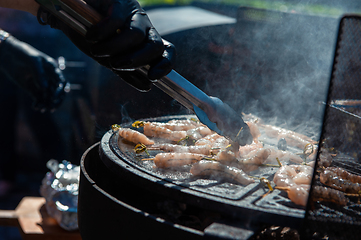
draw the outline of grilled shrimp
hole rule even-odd
[[[268,149],[258,149],[260,150],[256,150],[246,158],[237,158],[233,152],[228,150],[223,150],[219,151],[215,157],[214,155],[214,160],[216,160],[222,162],[226,162],[230,165],[235,166],[242,169],[244,171],[248,172],[253,171],[257,169],[263,164],[270,154],[270,150]]]
[[[150,124],[154,126],[160,126],[158,127],[166,128],[172,131],[185,131],[199,127],[204,126],[202,123],[186,119],[187,120],[171,120],[165,123],[161,122],[144,122],[144,124],[146,123]]]
[[[311,138],[305,135],[289,130],[283,128],[270,125],[259,124],[258,126],[262,127],[265,131],[265,133],[267,136],[279,139],[284,138],[286,139],[288,145],[300,148],[300,149],[304,149],[304,147],[308,144],[315,144],[316,142]]]
[[[313,142],[306,140],[301,137],[297,135],[291,134],[287,132],[288,133],[283,133],[278,135],[278,139],[284,138],[289,146],[291,146],[296,147],[300,149],[304,149],[305,146]]]
[[[177,141],[186,137],[187,136],[187,132],[185,131],[173,131],[169,129],[157,124],[153,122],[145,122],[144,125],[144,134],[147,136],[153,137],[162,138],[168,139],[172,141]]]
[[[190,171],[194,176],[203,176],[215,178],[219,178],[223,180],[225,180],[234,181],[243,185],[247,185],[256,181],[253,179],[240,169],[233,167],[228,166],[216,161],[205,160],[201,160],[193,165]]]
[[[256,123],[252,122],[246,122],[246,123],[248,126],[250,130],[250,132],[253,138],[253,141],[257,143],[258,141],[258,139],[261,135],[261,133]]]
[[[317,163],[318,167],[326,167],[326,168],[330,166],[332,164],[333,158],[332,160],[332,155],[326,150],[325,149],[321,149],[319,154],[319,158]]]
[[[314,201],[331,202],[336,203],[336,204],[344,206],[349,202],[349,200],[342,191],[340,191],[335,189],[319,186],[315,186],[312,188],[311,201],[316,202]]]
[[[361,189],[361,176],[350,173],[347,171],[341,168],[335,167],[327,167],[320,175],[320,179],[321,183],[325,184],[325,185],[336,189],[347,193],[360,193]]]
[[[212,153],[216,154],[219,151],[223,149],[226,149],[230,144],[229,140],[224,137],[217,134],[217,133],[213,133],[215,134],[208,135],[205,137],[200,139],[195,142],[195,146],[203,146],[201,145],[209,146],[212,152]]]
[[[219,149],[223,149],[227,148],[230,144],[229,140],[222,136],[222,137],[215,139],[215,141],[211,144],[211,148],[214,150]]]
[[[262,148],[264,149],[259,149],[254,151],[250,157],[242,159],[239,159],[238,162],[239,166],[245,171],[248,172],[256,170],[263,164],[264,164],[267,159],[271,153],[271,151],[270,149]]]
[[[269,157],[267,162],[275,162],[277,157],[280,161],[285,161],[285,162],[289,161],[300,164],[304,162],[304,161],[300,156],[295,154],[291,152],[275,149],[271,148],[273,149],[270,149],[271,153]]]
[[[186,130],[191,129],[197,127],[204,126],[206,126],[199,121],[195,121],[190,119],[175,119],[167,122],[166,124],[170,126],[170,130]],[[177,127],[180,127],[184,129],[180,129]],[[174,129],[172,129],[172,126],[174,126]]]
[[[221,138],[225,138],[221,136],[216,133],[214,133],[212,134],[207,136],[196,141],[195,144],[196,145],[210,145],[210,146],[214,143],[216,139]]]
[[[284,190],[287,192],[288,196],[289,199],[293,202],[298,205],[304,206],[308,205],[307,204],[309,193],[310,185],[306,184],[303,184],[299,185],[294,185],[286,187],[278,187],[277,185],[276,189]]]
[[[210,155],[211,153],[211,149],[208,145],[192,146],[186,146],[168,143],[164,143],[162,144],[156,144],[151,147],[151,149],[157,149],[168,152],[174,152],[191,153],[195,153],[199,154]]]
[[[208,135],[213,134],[213,133],[208,127],[202,126],[200,126],[195,128],[189,129],[187,131],[187,136],[188,136],[192,139],[197,140],[202,138]]]
[[[239,157],[243,157],[247,155],[251,152],[255,150],[263,148],[263,144],[261,142],[257,142],[253,141],[252,143],[247,145],[241,146],[240,145],[238,153]]]
[[[311,185],[310,184],[312,179],[313,172],[313,168],[309,166],[305,165],[285,165],[280,168],[275,174],[273,180],[277,186],[284,187],[288,187],[296,185],[305,184]]]
[[[206,156],[202,154],[190,153],[160,153],[156,155],[154,159],[152,159],[157,167],[161,168],[165,168],[178,167],[194,163],[199,161]]]
[[[133,130],[129,128],[120,128],[118,132],[119,136],[120,136],[128,141],[135,143],[142,143],[145,145],[153,145],[154,143],[154,141],[149,139],[148,137],[141,133],[135,130]]]
[[[293,131],[283,128],[271,125],[261,124],[257,124],[264,129],[267,136],[271,137],[280,138],[278,137],[282,134],[285,134],[291,136],[293,135],[299,137],[299,138],[311,143],[315,142],[313,139],[303,134]]]
[[[327,202],[332,202],[342,206],[346,206],[349,201],[349,199],[345,196],[343,192],[333,189],[325,187],[319,186],[315,186],[312,188],[311,201],[314,202],[318,201]],[[310,185],[306,184],[302,184],[300,185],[295,185],[288,187],[276,187],[276,189],[286,190],[291,201],[299,205],[306,206],[308,198],[309,193]]]
[[[308,184],[300,184],[302,185],[297,185],[291,186],[289,191],[288,192],[288,196],[293,203],[303,206],[306,206],[307,204],[309,193],[310,185]]]
[[[227,150],[223,149],[221,150],[214,156],[214,160],[216,160],[222,162],[228,162],[237,161],[237,159],[234,153],[234,152]]]

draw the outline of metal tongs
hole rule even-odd
[[[228,104],[224,103],[219,99],[215,97],[210,97],[175,71],[173,69],[168,75],[156,81],[152,81],[154,85],[163,91],[196,114],[200,121],[219,134],[229,138],[237,145],[244,145],[252,143],[253,139],[248,126],[243,120],[241,116],[234,111]],[[87,29],[100,21],[103,17],[83,1],[79,0],[35,0],[44,8],[65,23],[84,36],[87,32]],[[146,66],[139,69],[134,70],[146,77],[149,68]]]

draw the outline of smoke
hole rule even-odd
[[[248,8],[242,8],[238,11],[237,22],[234,26],[227,26],[210,33],[203,30],[203,34],[209,34],[210,43],[208,49],[212,52],[204,63],[209,64],[209,71],[203,71],[205,81],[201,88],[210,95],[217,96],[232,106],[236,111],[254,114],[280,125],[284,125],[291,129],[299,129],[303,126],[303,130],[312,128],[312,135],[320,135],[320,127],[322,123],[323,107],[318,104],[326,99],[331,70],[338,23],[338,18],[292,13],[286,13]]]
[[[126,105],[129,103],[127,102],[128,103],[120,104],[119,104],[118,108],[120,112],[121,117],[122,115],[121,122],[121,123],[125,123],[134,122],[134,119],[131,118],[128,113]]]
[[[119,112],[114,111],[114,113],[111,113],[118,117],[112,117],[110,118],[113,119],[114,122],[106,124],[104,124],[100,122],[95,122],[96,129],[95,134],[96,139],[101,139],[106,132],[110,130],[112,124],[120,124],[134,122],[134,119],[130,117],[130,116],[127,109],[127,105],[131,104],[128,102],[123,103],[125,104],[118,103],[116,104],[118,111]],[[119,115],[120,116],[122,117],[119,118]]]
[[[285,1],[282,8],[285,12],[278,10],[265,10],[248,7],[241,7],[231,6],[227,9],[216,4],[202,5],[198,2],[199,6],[221,14],[235,18],[236,24],[216,25],[185,30],[164,36],[176,46],[178,52],[176,70],[209,95],[218,97],[229,104],[239,113],[251,113],[279,125],[281,124],[293,130],[305,128],[312,135],[319,135],[325,106],[319,104],[326,100],[332,65],[340,13],[347,12],[354,1],[343,1],[343,8],[339,8],[340,3],[336,1]],[[336,10],[336,15],[326,16],[320,9],[321,4],[329,12]],[[318,16],[307,13],[311,5],[318,11]],[[301,11],[306,13],[297,13],[295,9]],[[271,5],[272,1],[265,1]]]

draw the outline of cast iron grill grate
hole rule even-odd
[[[259,218],[266,222],[277,223],[281,225],[287,225],[298,226],[301,222],[304,216],[305,208],[292,203],[288,198],[286,193],[280,190],[276,190],[264,197],[268,190],[263,185],[258,182],[243,186],[229,182],[224,182],[217,179],[193,178],[189,172],[190,165],[174,170],[163,170],[155,168],[153,161],[146,161],[140,160],[148,157],[146,154],[136,155],[133,150],[134,146],[122,140],[120,141],[116,134],[109,131],[102,139],[101,149],[104,153],[101,158],[104,163],[111,169],[121,175],[125,176],[124,169],[132,173],[127,179],[137,183],[141,186],[147,184],[161,195],[173,198],[175,193],[170,189],[177,189],[177,193],[181,193],[181,195],[177,196],[179,201],[193,204],[213,210],[217,210],[222,209],[223,214],[240,219],[247,215],[247,221],[259,221]],[[265,168],[259,170],[255,176],[262,177],[272,180],[274,174],[278,168]],[[179,115],[145,119],[145,121],[155,121],[160,122],[175,119],[190,118],[192,115]],[[149,150],[150,155],[153,156],[157,153],[157,150]],[[122,124],[122,127],[130,127],[130,124]],[[270,146],[277,143],[267,142]],[[140,176],[137,181],[135,176]]]

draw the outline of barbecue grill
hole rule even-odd
[[[310,239],[318,233],[322,236],[326,234],[336,234],[334,230],[340,225],[357,229],[360,224],[361,207],[357,204],[357,198],[351,200],[351,205],[343,207],[322,203],[308,204],[307,208],[300,207],[289,200],[285,192],[276,190],[266,195],[268,189],[258,182],[246,186],[210,179],[193,178],[185,168],[174,171],[165,171],[153,168],[152,162],[140,160],[148,156],[135,154],[133,150],[134,146],[119,138],[115,131],[110,130],[104,134],[101,140],[86,151],[81,160],[81,169],[78,212],[79,226],[83,239],[111,238],[115,235],[126,238],[143,239],[165,238],[180,239],[250,239],[264,224],[286,226],[298,229],[304,239]],[[361,62],[356,56],[361,56],[359,49],[361,38],[357,33],[361,30],[355,27],[361,22],[358,16],[348,16],[341,19],[334,62],[328,95],[324,105],[312,106],[311,115],[304,114],[316,121],[320,118],[320,124],[314,129],[322,129],[321,139],[323,148],[333,147],[337,153],[332,164],[361,174],[359,163],[360,155],[358,146],[359,142],[360,117],[356,113],[351,113],[344,107],[335,104],[335,100],[349,96],[361,96],[357,80],[359,66]],[[287,20],[296,16],[283,13],[241,8],[238,15],[238,23],[242,21],[253,26],[279,26],[276,22],[286,24],[281,19]],[[173,119],[180,119],[193,117],[188,115],[169,116],[149,118],[142,120],[163,122]],[[271,180],[276,168],[260,169],[256,176]],[[335,139],[342,133],[350,140],[350,144],[342,144]],[[265,144],[275,147],[278,143],[266,138]],[[260,94],[256,86],[251,86],[256,99]],[[355,86],[346,90],[342,88],[346,82]],[[252,63],[243,63],[243,69],[252,68]],[[269,116],[268,106],[264,106],[265,116]],[[315,173],[313,184],[320,185]],[[324,119],[318,114],[326,108]],[[120,125],[124,127],[131,127],[131,122]],[[353,70],[352,74],[347,74],[350,66]],[[305,118],[292,122],[296,125]],[[306,17],[299,14],[297,19]],[[287,114],[278,116],[285,119]],[[230,74],[237,75],[239,70]],[[297,154],[296,149],[289,149]],[[346,95],[338,95],[343,91]],[[352,51],[356,55],[349,55]],[[269,71],[276,70],[270,67]],[[314,109],[318,109],[316,115]]]

